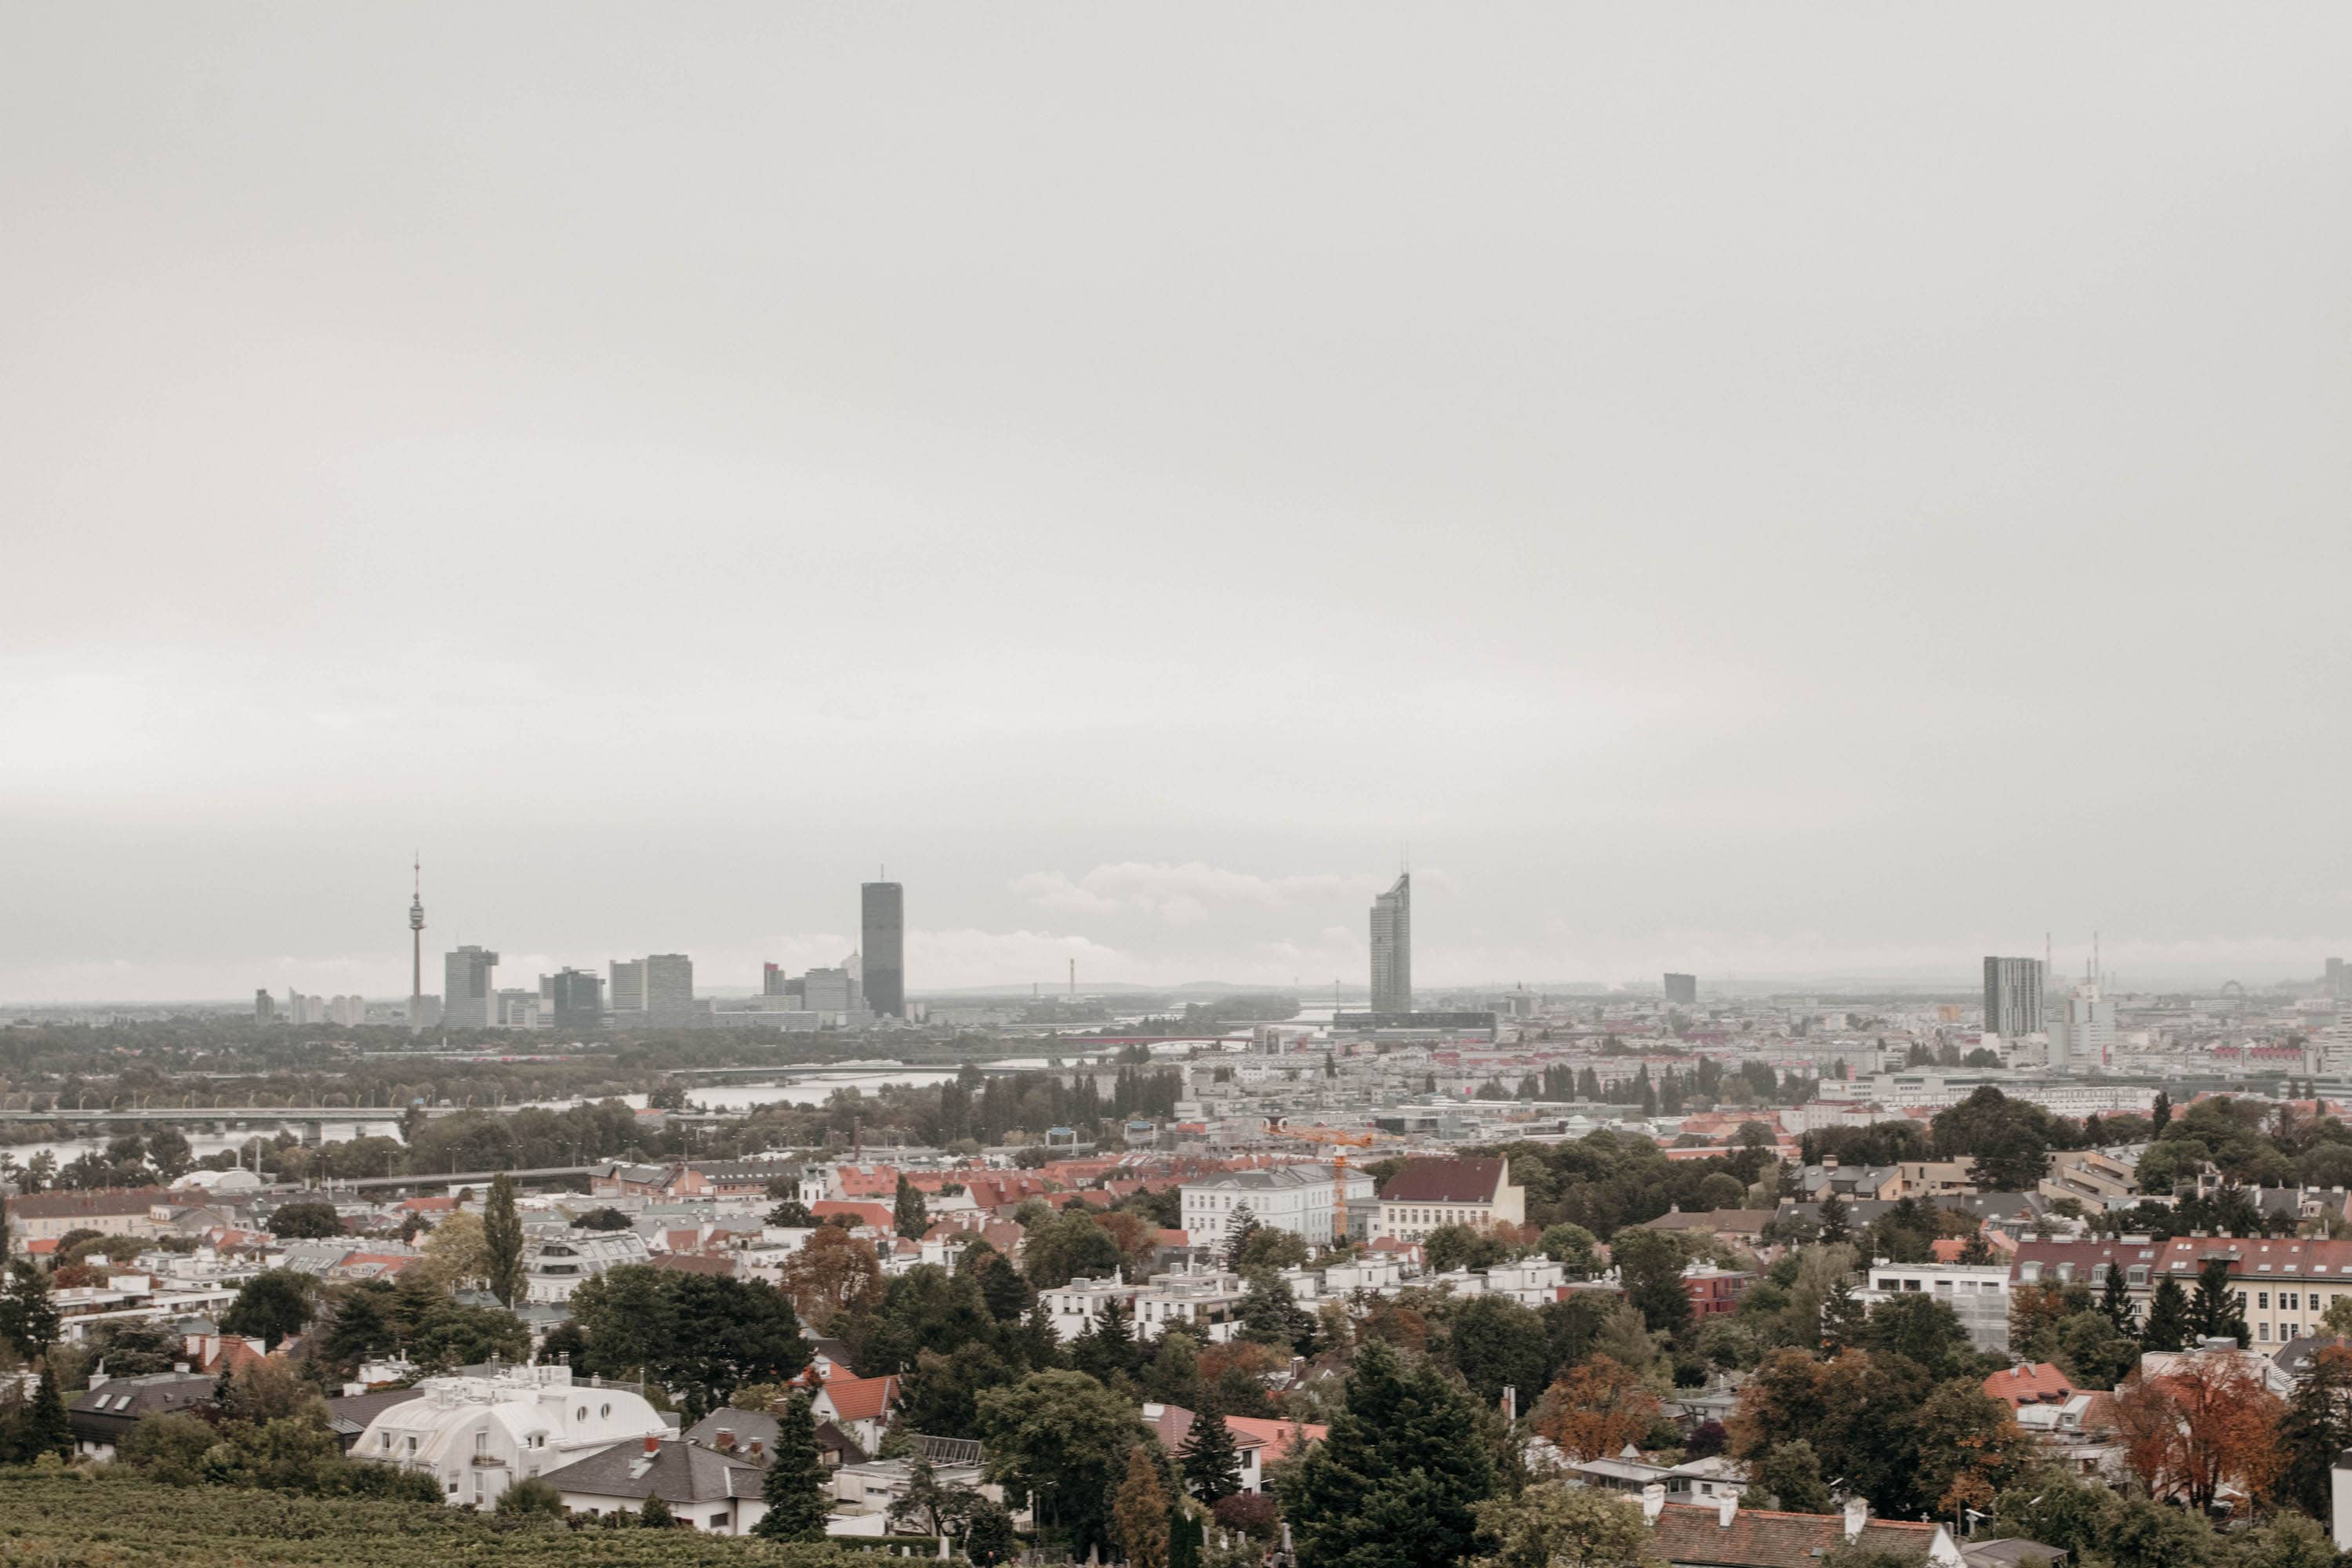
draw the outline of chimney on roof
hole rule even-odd
[[[1641,1503],[1645,1523],[1655,1524],[1662,1514],[1665,1500],[1665,1489],[1663,1484],[1653,1482],[1643,1488],[1641,1493]]]
[[[1719,1528],[1729,1528],[1737,1514],[1738,1504],[1738,1496],[1736,1490],[1727,1489],[1717,1498]]]
[[[734,1433],[729,1428],[720,1428],[716,1432],[714,1447],[720,1452],[731,1452],[735,1446]]]
[[[748,1447],[749,1458],[754,1462],[764,1462],[762,1440],[755,1437],[749,1440]]]
[[[656,1456],[659,1449],[659,1438],[657,1435],[648,1434],[643,1437],[643,1454],[649,1458]]]
[[[1849,1542],[1859,1537],[1867,1521],[1869,1510],[1866,1500],[1855,1498],[1846,1501],[1843,1513],[1844,1537]]]

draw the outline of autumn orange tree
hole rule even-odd
[[[2282,1460],[2277,1434],[2284,1405],[2264,1387],[2259,1376],[2234,1355],[2182,1355],[2164,1373],[2132,1379],[2115,1396],[2116,1423],[2128,1466],[2158,1500],[2179,1499],[2198,1511],[2210,1507],[2224,1485],[2234,1484],[2253,1498],[2265,1497],[2277,1479]]]
[[[821,1333],[841,1310],[878,1300],[882,1283],[881,1268],[872,1246],[838,1226],[825,1226],[815,1228],[803,1247],[785,1260],[781,1269],[780,1286],[803,1321]]]
[[[1638,1373],[1606,1355],[1595,1355],[1561,1374],[1543,1395],[1532,1418],[1536,1430],[1573,1458],[1583,1461],[1614,1455],[1629,1443],[1638,1444],[1654,1426],[1662,1412],[1660,1403]]]

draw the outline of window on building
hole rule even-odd
[[[2269,1291],[2259,1291],[2256,1295],[2258,1310],[2266,1311],[2269,1308]]]

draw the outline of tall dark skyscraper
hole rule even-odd
[[[1984,984],[1984,1029],[2010,1041],[2044,1030],[2044,963],[2034,958],[1986,956],[1983,961]]]
[[[877,880],[862,885],[861,952],[863,987],[867,1006],[877,1015],[902,1018],[906,1016],[905,1000],[903,889],[900,883]]]
[[[593,1030],[601,1023],[603,1012],[603,981],[598,975],[573,968],[566,968],[542,980],[542,992],[551,1005],[552,1026],[563,1029]]]
[[[1412,1008],[1410,875],[1402,873],[1390,889],[1376,898],[1370,916],[1370,1008],[1374,1014],[1412,1012]]]
[[[1696,977],[1688,973],[1667,973],[1664,976],[1664,989],[1665,1001],[1671,1005],[1690,1006],[1696,1005]]]

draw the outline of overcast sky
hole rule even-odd
[[[1123,6],[66,5],[14,2],[0,25],[0,999],[234,997],[257,985],[404,994],[409,852],[423,850],[431,948],[481,941],[509,955],[500,980],[653,950],[693,952],[705,987],[842,957],[876,866],[906,881],[911,986],[1055,981],[1362,981],[1367,900],[1412,856],[1420,983],[1654,979],[1656,973],[1971,976],[1986,951],[2084,954],[2095,929],[2122,979],[2305,976],[2351,944],[2352,12],[2340,7]]]

